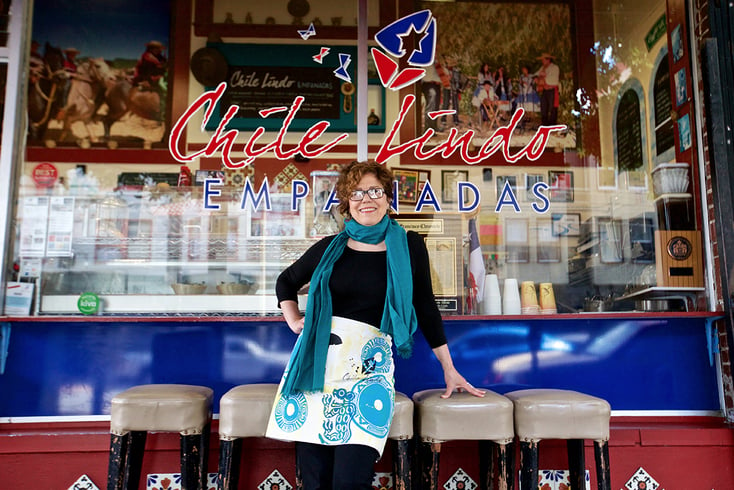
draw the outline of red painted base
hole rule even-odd
[[[664,488],[734,489],[734,431],[723,419],[707,417],[613,418],[610,445],[612,489],[621,489],[641,466]],[[0,424],[0,481],[4,490],[68,488],[84,473],[101,489],[106,487],[109,435],[107,422],[74,423],[24,423]],[[264,439],[247,440],[244,447],[240,488],[256,488],[276,468],[293,485],[295,481],[294,460],[291,444]],[[142,476],[152,473],[174,473],[179,472],[178,435],[161,433],[148,436]],[[442,485],[460,468],[478,483],[477,443],[468,441],[445,443],[442,448],[439,481]],[[566,448],[562,441],[543,441],[540,446],[540,469],[566,469]],[[210,452],[209,471],[216,472],[218,452],[217,425],[215,420]],[[593,446],[588,442],[586,446],[586,467],[591,472],[592,490],[595,486]],[[389,472],[391,467],[389,444],[385,454],[376,466],[376,471]],[[142,481],[141,489],[147,488]]]

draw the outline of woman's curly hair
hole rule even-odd
[[[344,217],[351,217],[349,210],[349,198],[351,194],[357,187],[362,178],[367,174],[373,174],[381,184],[385,192],[389,204],[391,204],[393,199],[393,185],[394,177],[392,171],[387,167],[372,161],[370,162],[360,162],[354,161],[342,167],[336,186],[336,196],[339,201],[338,210]]]

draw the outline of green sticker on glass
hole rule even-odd
[[[79,298],[77,303],[78,309],[82,314],[89,315],[94,314],[98,312],[100,307],[100,299],[96,294],[87,292],[88,293],[82,293]]]

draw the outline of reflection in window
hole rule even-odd
[[[674,124],[671,118],[672,103],[669,66],[666,47],[659,52],[651,86],[650,105],[652,109],[651,120],[654,130],[652,134],[652,147],[655,163],[662,163],[670,161],[674,158]]]
[[[630,171],[639,170],[643,166],[645,150],[643,130],[644,124],[642,97],[642,88],[637,80],[630,80],[625,85],[631,86],[625,90],[622,90],[615,112],[614,124],[616,157],[617,166],[620,171]]]

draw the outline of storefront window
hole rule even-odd
[[[429,15],[409,17],[417,34],[404,45],[425,48],[421,40],[435,34],[435,57],[411,83],[400,85],[410,73],[388,72],[391,44],[371,34],[370,45],[382,54],[370,54],[368,102],[370,106],[369,154],[396,171],[396,216],[401,224],[424,235],[432,259],[434,291],[445,315],[578,313],[605,311],[688,311],[698,309],[705,297],[700,194],[691,59],[683,2],[651,0],[633,8],[611,0],[591,2],[417,2],[414,8]],[[318,44],[285,27],[292,22],[262,6],[256,11],[230,11],[225,2],[215,2],[208,25],[199,21],[197,29],[229,28],[232,38],[207,42],[208,31],[194,36],[188,104],[226,80],[221,111],[203,125],[201,112],[182,130],[187,144],[180,155],[198,154],[184,165],[92,162],[81,164],[67,156],[56,160],[27,158],[22,167],[13,260],[20,280],[35,285],[24,314],[79,314],[82,293],[99,297],[99,312],[106,314],[279,314],[273,287],[278,273],[318,239],[341,229],[341,218],[328,206],[338,164],[354,159],[357,43],[343,47],[345,29],[329,30],[322,22],[332,17],[332,28],[356,26],[322,4],[314,27]],[[283,145],[291,149],[319,119],[333,124],[323,142],[348,133],[352,138],[317,157],[256,155],[249,139],[261,123],[267,131],[258,144],[274,141],[283,121],[257,112],[278,106],[290,107],[296,94],[304,98]],[[221,150],[203,155],[230,103],[243,106],[230,125],[239,131],[230,162],[251,155],[254,163],[238,169],[227,168]],[[162,147],[181,113],[166,118],[129,120],[151,138],[130,134],[118,141],[128,150]],[[271,18],[279,39],[238,39],[241,25],[266,26]],[[370,32],[394,21],[384,1],[371,3]],[[514,287],[521,299],[520,310],[502,310],[496,299]],[[177,86],[163,82],[156,91],[162,115],[175,95]],[[110,67],[119,81],[135,59]],[[112,106],[107,99],[94,110],[102,120]],[[265,75],[274,80],[264,93],[254,91]],[[321,27],[342,42],[317,38]],[[307,26],[317,7],[298,16]],[[170,38],[167,24],[154,35]],[[303,92],[283,88],[293,81]],[[338,77],[340,67],[355,78]],[[101,122],[96,133],[105,138]]]

